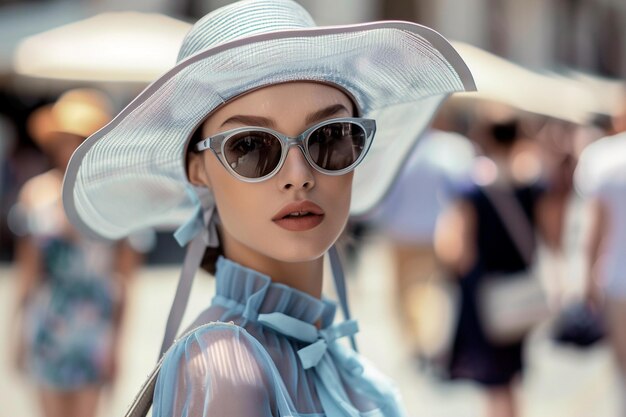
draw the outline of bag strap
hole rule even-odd
[[[146,417],[153,402],[153,397],[157,379],[160,370],[162,366],[163,358],[161,358],[142,386],[125,415],[125,417]]]
[[[492,186],[486,186],[482,188],[485,195],[491,203],[502,222],[508,234],[511,238],[518,251],[527,265],[531,265],[533,260],[534,245],[534,228],[525,213],[521,205],[513,193],[512,189],[508,187],[505,189],[500,188],[496,189]]]

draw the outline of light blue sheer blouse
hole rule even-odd
[[[210,307],[199,316],[193,327],[201,325],[179,339],[166,354],[155,388],[153,411],[154,417],[196,417],[237,416],[264,417],[276,416],[329,417],[398,417],[404,415],[396,391],[389,381],[340,339],[357,331],[356,322],[348,321],[333,325],[336,305],[327,299],[321,300],[282,284],[273,283],[269,277],[221,257],[217,262],[216,294]],[[321,323],[319,330],[314,323]]]

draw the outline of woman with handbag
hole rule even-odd
[[[461,299],[460,311],[448,370],[450,378],[475,381],[485,389],[489,417],[512,417],[518,415],[514,397],[514,382],[523,370],[523,341],[525,335],[518,323],[504,323],[493,329],[488,322],[490,311],[484,308],[491,285],[509,281],[523,287],[532,279],[529,273],[536,249],[534,230],[552,247],[558,247],[560,229],[556,223],[547,221],[553,214],[546,203],[541,185],[533,178],[524,178],[528,171],[520,173],[513,169],[513,161],[522,138],[519,123],[508,111],[501,115],[497,113],[485,113],[478,125],[479,142],[488,158],[482,157],[478,160],[473,183],[463,192],[458,200],[441,218],[437,227],[436,250],[441,260],[459,280]],[[509,330],[507,326],[519,327],[513,334],[502,335],[501,329]],[[537,290],[523,290],[534,295]]]
[[[317,27],[304,9],[292,0],[245,0],[217,9],[196,23],[184,39],[177,64],[142,93],[106,127],[91,137],[73,156],[65,183],[65,206],[71,219],[87,233],[120,236],[143,226],[180,225],[175,235],[181,244],[189,244],[179,286],[164,338],[162,359],[127,415],[143,416],[154,399],[154,416],[354,416],[358,415],[399,416],[403,413],[392,385],[341,340],[358,332],[355,320],[350,320],[339,263],[333,246],[344,228],[350,212],[363,212],[378,200],[394,177],[417,132],[423,129],[443,98],[452,91],[473,89],[471,74],[454,49],[436,33],[415,23],[383,22],[337,27]],[[216,296],[190,329],[173,344],[194,273],[201,263],[216,276]],[[323,256],[328,252],[346,322],[333,324],[336,305],[322,297]]]

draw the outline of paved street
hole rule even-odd
[[[469,384],[448,384],[436,383],[418,372],[415,364],[410,360],[394,317],[391,282],[388,276],[389,261],[384,243],[375,243],[367,247],[362,255],[358,270],[358,280],[350,280],[350,291],[353,313],[359,320],[361,330],[358,340],[361,352],[396,381],[403,395],[409,415],[415,417],[482,417],[482,399],[477,389]],[[524,417],[617,417],[617,385],[613,371],[614,366],[606,349],[602,346],[583,352],[554,347],[539,330],[534,336],[528,348],[529,369],[522,394]],[[133,286],[128,321],[125,329],[124,350],[121,369],[115,389],[107,394],[101,416],[121,416],[156,360],[166,317],[175,288],[178,270],[174,268],[144,268]],[[6,266],[0,268],[0,388],[0,417],[37,417],[36,404],[26,382],[8,367],[7,343],[13,288],[11,268]],[[201,274],[197,279],[185,319],[186,323],[208,303],[212,295],[212,279]]]

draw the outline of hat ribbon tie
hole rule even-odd
[[[195,237],[204,227],[202,208],[199,204],[194,211],[193,215],[174,232],[174,237],[180,246],[183,247]]]
[[[196,206],[192,216],[175,231],[173,235],[179,245],[183,247],[189,243],[198,233],[205,232],[204,240],[207,247],[219,247],[219,242],[216,225],[217,221],[217,215],[215,205],[213,205],[205,211],[196,193],[191,187],[185,189],[187,195]]]

